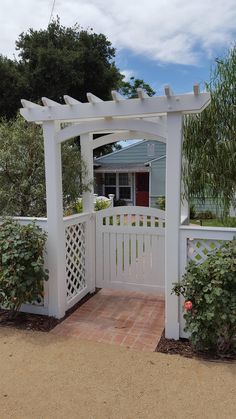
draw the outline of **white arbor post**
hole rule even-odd
[[[57,123],[53,121],[43,122],[44,143],[46,181],[47,208],[48,230],[48,253],[49,273],[50,277],[49,282],[49,315],[55,316],[57,318],[61,318],[65,315],[66,295],[66,267],[65,236],[63,220],[62,182],[61,155],[61,145],[56,141],[55,136],[59,127]]]
[[[167,338],[179,339],[179,298],[171,293],[174,283],[179,281],[179,239],[180,209],[181,203],[180,196],[181,174],[181,160],[182,138],[182,114],[179,112],[167,113],[167,137],[166,170],[166,225],[165,248],[165,306],[166,310],[165,325],[165,334]]]
[[[86,173],[83,178],[84,185],[85,184],[89,184],[89,191],[84,192],[83,195],[83,211],[91,213],[94,209],[94,196],[93,173],[93,137],[91,133],[87,133],[85,134],[81,134],[80,137],[81,153],[81,157],[84,162],[86,166]]]

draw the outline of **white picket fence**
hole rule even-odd
[[[65,246],[66,257],[65,282],[64,293],[65,311],[69,309],[88,293],[94,291],[95,287],[108,287],[147,291],[154,291],[164,294],[165,280],[164,264],[165,260],[164,246],[165,236],[165,223],[163,211],[150,208],[138,207],[119,207],[103,210],[96,213],[80,214],[64,218]],[[209,253],[220,247],[221,243],[226,240],[232,240],[236,233],[236,228],[206,227],[181,225],[179,231],[179,242],[180,266],[179,277],[181,278],[185,271],[187,263],[190,259],[200,263],[207,258]],[[39,303],[23,305],[21,311],[48,315],[50,312],[51,297],[48,293],[53,291],[49,286],[50,276],[49,272],[49,281],[44,283],[44,299]],[[33,221],[47,232],[47,218],[40,218],[18,217],[17,220],[23,225]],[[180,336],[185,337],[182,304],[181,300],[179,313],[180,329]],[[45,251],[45,268],[48,267],[47,245]]]
[[[164,295],[165,225],[165,212],[153,208],[137,207],[128,206],[130,207],[118,207],[99,211],[96,215],[96,285],[102,288],[106,287],[120,289],[126,289],[151,292],[154,291]]]

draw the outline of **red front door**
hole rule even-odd
[[[149,173],[136,173],[136,205],[139,206],[143,206],[148,207],[149,205]]]

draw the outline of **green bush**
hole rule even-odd
[[[165,211],[165,196],[161,196],[157,198],[156,202],[156,206],[161,210]]]
[[[82,198],[75,203],[71,205],[68,206],[64,213],[64,216],[70,216],[74,214],[82,213],[83,211],[83,205]],[[100,199],[95,201],[94,209],[95,211],[99,211],[107,208],[110,207],[110,201],[107,201]]]
[[[44,258],[43,253],[46,240],[46,233],[33,223],[24,226],[13,220],[7,218],[0,227],[0,306],[10,309],[10,314],[15,315],[23,303],[30,303],[41,300],[43,296],[43,282],[48,279],[47,271],[44,270]]]
[[[126,206],[127,204],[127,202],[125,200],[121,199],[117,200],[119,199],[115,199],[114,201],[114,205],[115,207],[122,206]]]
[[[207,210],[206,211],[202,211],[196,214],[195,218],[202,220],[212,219],[216,217],[215,216],[211,211]]]
[[[186,273],[181,282],[175,285],[173,291],[177,296],[182,295],[185,300],[185,312],[184,317],[186,321],[186,331],[191,333],[190,339],[194,348],[198,351],[206,351],[218,354],[224,354],[231,353],[236,351],[236,250],[236,239],[224,243],[215,253],[211,253],[205,261],[201,264],[197,265],[193,262],[189,263]]]
[[[107,208],[110,207],[111,204],[110,201],[101,200],[100,198],[100,200],[96,200],[95,205],[94,207],[95,211],[99,211]]]
[[[191,204],[190,207],[190,219],[194,219],[196,216],[196,212],[194,204]]]

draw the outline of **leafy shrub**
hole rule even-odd
[[[100,199],[97,199],[95,203],[94,209],[96,210],[94,211],[99,211],[107,208],[110,207],[111,203],[112,202]]]
[[[196,212],[194,204],[191,204],[190,207],[190,219],[194,219],[196,216]]]
[[[187,270],[181,282],[173,287],[173,291],[177,296],[182,295],[185,300],[185,312],[184,317],[186,321],[186,331],[191,333],[191,342],[196,350],[213,352],[219,354],[231,353],[236,351],[236,246],[236,239],[224,243],[215,253],[211,253],[205,261],[201,264],[197,265],[193,262],[189,263]]]
[[[236,217],[226,217],[228,218],[224,218],[223,217],[222,222],[225,227],[236,227]]]
[[[121,199],[117,200],[119,199],[115,199],[114,201],[114,205],[115,207],[120,206],[126,206],[127,204],[125,200]]]
[[[70,216],[74,214],[81,213],[83,212],[83,206],[82,199],[81,199],[76,202],[72,204],[70,204],[64,212],[64,216]]]
[[[156,206],[161,210],[165,211],[165,196],[161,196],[157,198],[156,202]]]
[[[206,211],[202,211],[196,214],[196,218],[202,220],[213,219],[215,216],[211,211],[207,210]]]
[[[23,303],[31,303],[41,299],[43,296],[43,281],[48,280],[48,275],[44,268],[44,259],[43,255],[46,238],[46,233],[33,223],[24,226],[13,220],[7,219],[0,227],[0,305],[10,309],[11,315],[14,315],[20,308]]]
[[[64,213],[65,216],[70,216],[74,214],[81,213],[83,212],[83,205],[82,198],[75,203],[67,207],[67,208]],[[108,208],[111,204],[111,202],[110,201],[106,201],[101,199],[97,199],[95,203],[94,208],[95,211],[99,211]]]

